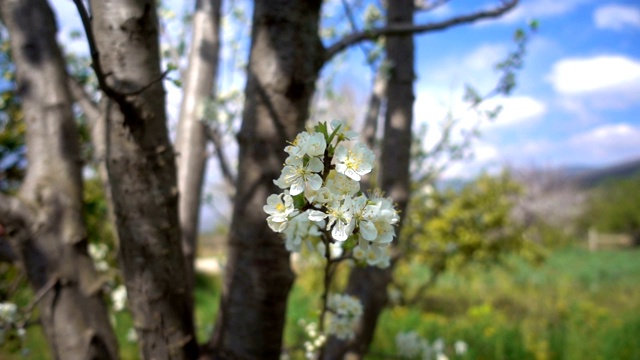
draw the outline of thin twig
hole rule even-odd
[[[219,130],[215,127],[202,122],[205,129],[205,133],[208,139],[213,143],[218,160],[224,177],[228,185],[235,187],[236,177],[232,170],[225,152],[224,151],[222,141],[222,137]]]
[[[130,92],[124,93],[120,93],[121,96],[135,96],[141,94],[155,84],[165,79],[166,77],[172,70],[170,67],[163,72],[155,79],[151,81],[146,85],[142,86],[140,89]]]
[[[126,93],[117,91],[108,84],[107,83],[106,78],[108,74],[105,73],[100,60],[100,55],[91,26],[91,18],[82,0],[73,0],[75,4],[82,21],[90,51],[90,55],[92,60],[92,65],[100,88],[106,95],[120,103],[125,101],[124,97],[138,95],[145,91],[153,85],[164,79],[171,69],[165,70],[160,76],[149,83],[134,91]]]
[[[25,315],[26,313],[24,320],[21,321],[19,327],[22,328],[26,327],[30,320],[34,310],[35,306],[43,299],[45,295],[59,283],[59,277],[54,275],[43,287],[39,289],[34,298],[24,311]]]
[[[324,270],[323,286],[322,301],[322,305],[320,317],[319,322],[319,333],[324,333],[325,318],[328,310],[328,296],[332,274],[331,268],[331,264],[330,243],[328,236],[328,231],[324,230],[323,235],[321,238],[325,246],[325,256],[326,262]]]
[[[100,110],[98,106],[85,89],[73,76],[69,75],[67,77],[67,83],[72,96],[76,102],[80,107],[84,113],[88,120],[91,127],[97,122],[101,115]]]
[[[74,4],[75,4],[81,19],[86,35],[92,61],[92,66],[96,75],[100,89],[106,94],[110,96],[115,95],[115,91],[106,83],[106,76],[104,73],[100,59],[100,55],[96,43],[94,34],[91,25],[91,19],[87,10],[82,0],[73,0]]]
[[[407,24],[392,24],[384,27],[366,30],[350,34],[328,47],[325,51],[324,61],[327,62],[337,54],[354,45],[363,41],[372,40],[376,39],[382,36],[396,35],[397,36],[437,31],[444,30],[451,27],[463,24],[471,23],[479,20],[499,17],[516,6],[519,0],[509,0],[494,9],[474,12],[470,14],[454,17],[443,21],[419,25]]]
[[[351,29],[354,33],[359,32],[353,13],[351,9],[346,0],[341,0],[344,10],[351,27]],[[374,64],[368,60],[369,56],[369,52],[361,43],[359,47],[365,57],[365,58],[373,73],[376,73],[376,68]]]

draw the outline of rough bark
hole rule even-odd
[[[414,69],[414,52],[413,35],[401,36],[388,36],[386,40],[386,56],[392,68],[387,84],[387,105],[385,117],[384,133],[380,163],[380,185],[385,194],[392,198],[403,219],[409,198],[410,186],[409,168],[414,95],[413,91]],[[357,268],[351,271],[346,293],[356,296],[363,304],[364,312],[354,340],[347,343],[331,338],[325,352],[324,359],[338,359],[348,354],[349,358],[363,358],[373,338],[378,318],[387,303],[387,286],[391,282],[393,267],[382,269],[371,267]],[[413,22],[414,0],[397,0],[388,3],[387,26],[400,23],[410,27]],[[395,229],[398,236],[402,221]]]
[[[182,247],[191,279],[194,272],[194,260],[197,242],[200,203],[207,158],[206,146],[207,142],[206,129],[203,120],[206,103],[213,95],[217,77],[220,40],[220,13],[222,0],[198,0],[193,18],[192,36],[188,67],[185,74],[184,89],[176,144],[178,173],[178,183],[180,195],[179,204],[179,211],[182,236]]]
[[[268,229],[266,215],[262,209],[268,195],[280,191],[272,182],[279,176],[286,153],[283,150],[287,140],[291,141],[303,128],[308,116],[309,102],[315,88],[315,83],[321,64],[323,49],[317,33],[321,0],[274,1],[260,0],[254,3],[252,38],[242,126],[238,137],[240,148],[238,177],[233,215],[228,244],[228,260],[225,272],[220,312],[211,344],[217,355],[224,358],[259,359],[278,359],[280,355],[287,297],[294,277],[289,264],[289,256],[279,235]]]
[[[362,133],[363,143],[372,149],[375,149],[377,133],[381,107],[385,96],[387,83],[386,74],[383,73],[381,69],[378,69],[376,73],[371,94],[368,101],[367,110],[365,115]]]
[[[117,342],[109,322],[107,309],[101,294],[102,283],[98,278],[86,250],[87,236],[82,216],[82,194],[81,161],[79,154],[78,134],[71,109],[71,99],[66,83],[66,69],[55,38],[56,28],[53,14],[45,0],[2,0],[0,4],[2,18],[10,33],[12,52],[16,66],[18,93],[22,100],[26,126],[28,170],[17,199],[0,198],[0,216],[23,268],[36,295],[41,323],[55,359],[118,359]]]
[[[194,333],[192,296],[189,290],[188,271],[182,254],[178,210],[178,195],[174,152],[168,137],[165,109],[165,94],[161,79],[158,37],[158,22],[154,0],[91,0],[92,15],[91,32],[95,37],[98,65],[93,63],[105,94],[105,101],[111,102],[112,106],[104,106],[108,111],[106,129],[107,143],[106,164],[119,243],[119,259],[127,290],[129,303],[140,345],[141,359],[193,359],[198,357],[198,347]]]

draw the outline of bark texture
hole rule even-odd
[[[409,168],[414,95],[413,91],[414,71],[414,49],[413,36],[409,34],[402,36],[388,36],[386,40],[387,61],[391,63],[392,69],[387,84],[387,104],[380,162],[380,185],[385,194],[392,198],[401,215],[401,220],[395,230],[398,236],[409,198],[410,188],[410,179]],[[350,274],[347,290],[348,293],[359,298],[363,305],[364,312],[354,340],[347,343],[331,337],[325,352],[324,359],[338,359],[347,356],[351,359],[363,358],[373,338],[378,318],[387,303],[387,287],[392,279],[393,265],[385,270],[374,267],[354,268]],[[414,0],[395,0],[388,3],[387,27],[400,23],[410,27],[413,22]]]
[[[323,49],[318,36],[318,25],[321,0],[272,1],[260,0],[254,2],[252,37],[242,126],[238,137],[240,148],[235,203],[228,245],[228,260],[225,272],[220,312],[212,341],[217,356],[224,358],[258,359],[278,359],[280,355],[287,297],[294,277],[289,264],[289,255],[280,236],[268,228],[263,207],[269,194],[281,191],[272,183],[280,173],[285,156],[284,147],[303,128],[308,116],[309,105],[323,56]]]
[[[180,223],[182,234],[182,247],[191,279],[194,273],[194,260],[197,243],[200,203],[207,158],[206,146],[207,142],[206,129],[203,123],[205,107],[209,99],[213,96],[217,77],[220,40],[220,13],[222,0],[198,0],[193,18],[193,32],[188,66],[185,76],[183,99],[181,108],[176,147],[178,155],[178,183],[180,195],[179,206]]]
[[[21,265],[25,270],[36,295],[41,322],[55,359],[118,359],[117,342],[109,322],[107,309],[101,294],[102,283],[98,278],[86,250],[87,236],[82,216],[82,193],[81,166],[77,130],[71,110],[71,99],[66,83],[66,70],[55,36],[57,29],[52,11],[45,0],[2,0],[0,4],[2,18],[10,33],[12,52],[16,68],[18,93],[22,100],[26,125],[28,170],[17,199],[1,199],[0,219],[7,228]]]
[[[198,347],[194,333],[192,296],[190,292],[187,267],[182,254],[178,210],[178,194],[174,153],[168,137],[165,110],[165,94],[162,82],[158,42],[158,22],[154,0],[91,0],[92,28],[103,73],[104,81],[108,87],[104,97],[113,106],[103,106],[107,110],[106,137],[106,164],[112,196],[112,204],[119,241],[119,259],[128,294],[129,306],[132,313],[143,359],[193,359],[198,357]]]
[[[376,137],[378,130],[378,124],[380,116],[380,112],[384,98],[385,98],[387,82],[386,76],[380,68],[379,68],[376,73],[371,94],[369,98],[364,120],[364,124],[362,132],[363,143],[371,149],[376,149]]]

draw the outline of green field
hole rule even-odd
[[[514,258],[507,262],[507,266],[498,268],[471,268],[462,273],[445,275],[423,300],[413,307],[394,306],[383,313],[369,358],[382,359],[394,357],[397,353],[393,339],[398,332],[414,331],[431,341],[441,336],[449,347],[457,339],[465,340],[469,347],[465,359],[640,359],[640,250],[618,250],[591,252],[578,248],[568,248],[551,253],[543,265],[533,266]],[[303,358],[303,353],[297,350],[305,337],[298,319],[316,320],[318,299],[316,277],[299,273],[298,280],[290,298],[286,332],[286,347],[292,350],[291,359]],[[213,276],[199,275],[196,298],[200,340],[206,339],[211,332],[219,297],[218,279]],[[5,344],[1,348],[0,359],[48,359],[42,336],[36,327],[27,332],[26,341],[28,353],[19,354],[17,349]],[[116,321],[124,359],[135,359],[137,354],[135,344],[125,339],[132,323],[126,314],[117,314]],[[425,269],[417,267],[413,270],[416,279],[425,278]]]
[[[640,359],[640,249],[591,252],[578,248],[569,248],[552,252],[542,265],[533,266],[515,258],[508,261],[507,266],[498,268],[471,268],[460,274],[446,274],[418,305],[413,307],[395,306],[386,311],[380,320],[369,359],[385,359],[396,355],[395,336],[398,332],[415,331],[431,342],[439,337],[445,339],[452,354],[451,344],[458,339],[464,340],[469,346],[465,359]],[[315,311],[308,306],[318,303],[305,290],[305,281],[313,281],[301,276],[290,301],[290,314],[287,337],[290,346],[304,337],[295,320]],[[415,268],[412,278],[425,278],[425,269]]]

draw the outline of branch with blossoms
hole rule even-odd
[[[267,223],[272,230],[283,234],[286,249],[292,252],[301,252],[303,246],[311,253],[317,252],[325,259],[324,280],[319,330],[322,335],[332,335],[344,340],[354,337],[354,327],[362,313],[362,306],[359,300],[351,296],[337,294],[329,295],[329,289],[336,267],[342,260],[353,259],[359,263],[384,268],[390,265],[389,245],[395,237],[394,225],[398,223],[399,216],[390,199],[383,197],[380,192],[375,191],[368,195],[361,192],[360,183],[362,177],[372,172],[375,154],[362,143],[355,142],[356,133],[348,130],[343,122],[334,121],[330,123],[321,123],[312,128],[302,132],[283,150],[288,154],[281,175],[274,182],[283,192],[269,196],[263,210],[268,214]],[[332,254],[331,248],[338,248],[341,255]],[[329,316],[330,324],[325,327],[325,320]]]

